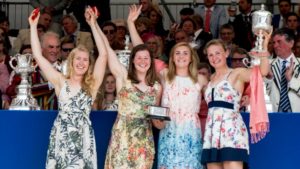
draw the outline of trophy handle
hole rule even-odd
[[[15,56],[10,56],[10,59],[9,64],[14,71],[16,69],[16,65],[15,67],[12,62],[17,59],[16,58]]]
[[[247,68],[251,67],[248,65],[251,65],[251,62],[249,58],[243,58],[242,63],[243,61],[243,63]]]

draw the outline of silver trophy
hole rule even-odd
[[[265,31],[269,33],[271,32],[273,28],[271,24],[272,20],[272,14],[264,9],[264,5],[262,4],[260,10],[256,11],[252,14],[252,29],[253,33],[257,36],[256,38],[255,47],[251,50],[254,51],[259,51],[257,52],[267,51],[267,49],[264,49],[263,46],[263,31]]]
[[[9,108],[11,110],[40,110],[40,108],[37,103],[36,99],[32,96],[31,89],[31,85],[28,80],[29,75],[35,70],[36,66],[33,66],[32,61],[32,55],[30,54],[18,54],[14,56],[13,56],[10,61],[10,65],[14,70],[15,72],[21,76],[21,82],[17,87],[17,94],[15,98],[13,99],[11,104]],[[13,61],[17,61],[17,66],[13,66]]]
[[[153,119],[165,120],[170,121],[169,112],[169,108],[165,107],[153,106],[149,106],[148,108],[147,117]]]
[[[265,31],[269,33],[271,32],[273,28],[271,24],[272,20],[272,14],[264,9],[264,5],[262,4],[260,10],[253,12],[252,17],[252,31],[256,36],[255,47],[250,51],[261,52],[267,51],[267,49],[264,49],[263,45],[264,41],[263,36],[263,31]],[[252,64],[250,65],[259,65],[260,63],[260,59],[255,57],[256,56],[251,56],[252,58],[250,61],[248,58],[244,58],[242,62],[246,65]]]
[[[272,14],[264,9],[264,5],[262,4],[260,10],[256,11],[252,14],[252,29],[253,33],[257,36],[255,44],[255,47],[250,51],[263,52],[268,50],[266,49],[264,49],[263,45],[264,41],[263,36],[263,31],[265,31],[269,33],[271,32],[273,28],[271,24],[272,18]],[[250,67],[259,65],[260,63],[260,59],[254,56],[251,56],[251,59],[245,58],[244,57],[243,62],[246,67]],[[265,98],[267,112],[273,112],[272,108],[272,104],[270,98],[267,93],[266,90],[266,86],[264,82],[264,100]]]
[[[116,52],[118,58],[120,62],[121,63],[125,66],[128,71],[129,65],[129,60],[131,53],[131,51],[129,49],[129,36],[127,35],[124,37],[126,38],[125,43],[125,48],[124,50],[120,50]]]

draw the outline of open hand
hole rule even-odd
[[[294,63],[293,58],[291,58],[290,63],[290,64],[291,65],[287,66],[285,74],[285,76],[288,82],[292,79],[294,68]]]
[[[136,5],[131,5],[129,8],[129,12],[127,20],[129,22],[135,22],[136,20],[139,16],[140,15],[142,6],[137,7]]]

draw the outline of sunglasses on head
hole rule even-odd
[[[109,34],[107,33],[112,34],[116,32],[113,30],[103,30],[104,35],[105,34]]]
[[[62,48],[62,51],[65,52],[70,52],[74,49],[72,48]]]

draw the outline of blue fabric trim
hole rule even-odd
[[[212,101],[208,103],[208,108],[217,107],[223,108],[234,109],[234,104],[232,103],[227,102],[223,101]]]
[[[201,163],[204,165],[208,163],[216,162],[233,161],[242,161],[244,164],[244,169],[248,168],[248,165],[249,155],[246,149],[229,148],[228,146],[228,148],[216,149],[218,148],[204,149],[203,148]]]

